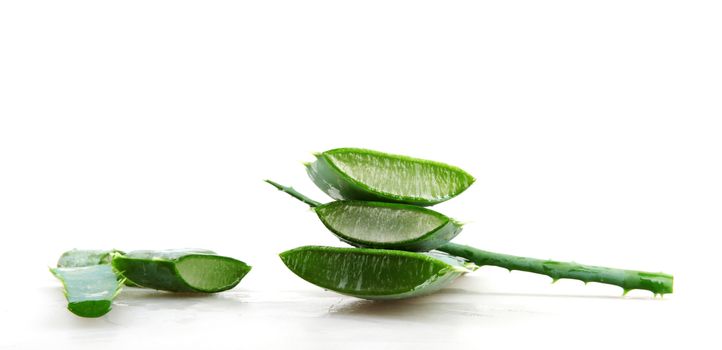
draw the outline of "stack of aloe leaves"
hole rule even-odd
[[[293,189],[268,180],[271,185],[311,206],[323,224],[342,241],[357,248],[345,248],[318,246],[304,246],[281,253],[280,257],[289,269],[304,280],[323,288],[347,295],[373,300],[398,299],[429,294],[446,286],[465,273],[486,265],[547,275],[556,281],[562,278],[620,286],[625,294],[633,289],[648,290],[658,296],[673,292],[673,276],[667,274],[617,269],[500,254],[449,242],[463,230],[461,223],[436,211],[426,208],[457,196],[474,183],[475,179],[462,169],[442,163],[362,149],[340,148],[316,154],[316,162],[305,164],[309,176],[318,187],[335,200],[325,204],[313,200]]]
[[[65,252],[58,261],[57,267],[50,269],[51,273],[62,282],[69,310],[78,316],[91,318],[103,316],[111,310],[113,300],[120,292],[123,286],[146,288],[172,292],[213,293],[224,291],[235,287],[250,270],[250,266],[241,261],[228,257],[217,255],[212,251],[199,249],[151,250],[142,250],[125,253],[117,250],[74,250]]]

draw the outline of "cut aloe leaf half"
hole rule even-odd
[[[112,265],[128,280],[142,287],[175,292],[195,292],[212,293],[227,290],[236,286],[247,273],[251,270],[250,266],[241,261],[228,257],[216,255],[213,251],[181,249],[182,250],[171,250],[151,251],[147,250],[130,252],[124,255],[116,254],[113,258]]]
[[[475,180],[471,175],[459,168],[443,163],[362,149],[350,148],[340,148],[316,154],[316,162],[307,164],[307,172],[315,184],[332,198],[340,200],[346,199],[405,203],[423,206],[430,206],[451,199],[466,190]]]
[[[79,267],[66,267],[52,268],[51,271],[62,283],[64,287],[64,291],[68,304],[68,309],[75,314],[82,317],[88,317],[93,318],[102,316],[110,311],[113,299],[117,296],[121,288],[122,282],[109,264],[103,264],[101,265]]]
[[[405,204],[367,201],[344,200],[321,204],[301,194],[292,188],[281,185],[267,179],[266,182],[311,206],[323,224],[341,240],[354,246],[371,248],[390,249],[425,252],[438,248],[458,235],[463,225],[459,222],[435,211],[417,206]]]
[[[437,212],[417,206],[393,203],[358,201],[337,201],[318,206],[315,210],[322,223],[340,239],[345,242],[358,247],[392,249],[423,252],[432,250],[450,241],[462,230],[462,224]]]
[[[305,246],[280,253],[281,259],[291,271],[303,279],[320,287],[343,294],[365,299],[377,300],[409,298],[433,293],[448,285],[464,273],[474,270],[476,266],[463,259],[452,257],[441,252],[419,253],[391,250],[356,248],[343,248],[316,246]]]

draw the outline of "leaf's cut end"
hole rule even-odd
[[[639,278],[639,285],[630,289],[643,289],[648,290],[652,292],[656,295],[659,294],[659,295],[670,294],[674,291],[673,285],[674,283],[674,279],[673,275],[662,273],[638,272]]]
[[[216,255],[212,251],[197,249],[173,249],[171,250],[147,251],[134,251],[122,256],[118,256],[113,259],[113,267],[131,283],[141,287],[174,292],[190,292],[213,293],[223,291],[235,287],[252,268],[241,261],[228,257]]]
[[[664,293],[661,293],[663,297],[663,295],[668,293],[671,294],[674,292],[674,278],[671,274],[669,277],[668,287],[668,291]]]
[[[119,277],[110,265],[95,265],[93,266],[58,268],[51,268],[50,271],[63,285],[63,293],[68,301],[67,309],[76,315],[81,317],[94,318],[102,316],[111,310],[112,301],[119,293],[124,279]]]
[[[427,252],[435,249],[447,243],[459,234],[463,228],[456,221],[442,214],[430,209],[408,204],[372,201],[342,200],[328,203],[316,207],[316,213],[323,224],[342,241],[356,247],[398,250],[417,252]]]
[[[235,287],[251,269],[252,267],[239,260],[227,257],[212,255],[188,255],[179,259],[175,266],[180,277],[192,288],[200,292],[212,293],[219,292],[231,289]]]
[[[449,218],[450,222],[455,225],[459,227],[460,229],[465,227],[465,226],[471,222],[472,221],[461,221],[453,218]]]
[[[97,318],[103,316],[111,310],[111,306],[112,302],[109,300],[87,300],[89,301],[74,302],[68,303],[68,310],[74,314],[81,317],[88,318]]]

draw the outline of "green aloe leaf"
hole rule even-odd
[[[430,251],[450,241],[462,230],[462,224],[440,213],[429,209],[407,204],[348,200],[336,201],[325,204],[321,204],[301,194],[292,188],[281,185],[269,180],[265,180],[271,185],[311,206],[323,224],[341,240],[354,246],[361,247],[404,250],[409,251]]]
[[[430,251],[450,241],[462,230],[462,224],[435,211],[415,206],[402,204],[378,202],[348,201],[336,201],[317,207],[316,212],[323,224],[338,237],[343,241],[358,247],[362,247],[416,251]]]
[[[164,250],[154,251],[146,250],[129,252],[123,255],[117,254],[113,256],[112,264],[124,277],[135,284],[142,287],[175,292],[195,292],[212,293],[227,290],[236,286],[247,273],[251,270],[250,266],[241,261],[228,257],[216,255],[214,252],[206,250],[194,250],[183,249],[179,250]]]
[[[391,250],[356,248],[343,248],[316,246],[306,246],[287,251],[280,254],[281,259],[291,271],[303,279],[320,287],[343,294],[373,300],[399,299],[420,296],[435,292],[449,284],[464,273],[474,270],[476,266],[463,260],[439,252],[429,253],[419,253]]]
[[[634,289],[647,290],[655,294],[663,295],[673,292],[673,275],[662,273],[627,270],[579,264],[572,262],[563,262],[508,255],[481,250],[473,247],[451,243],[437,248],[452,255],[462,257],[471,261],[480,266],[488,265],[505,268],[510,271],[517,270],[545,275],[551,277],[555,281],[562,279],[570,279],[579,280],[585,283],[595,282],[622,287],[625,294]]]
[[[334,199],[342,200],[346,199],[404,203],[422,206],[430,206],[451,199],[466,190],[475,180],[471,175],[459,168],[443,163],[362,149],[350,148],[340,148],[316,154],[317,161],[307,164],[307,172],[316,185]]]
[[[113,300],[121,290],[123,279],[115,272],[110,264],[111,255],[118,251],[86,250],[74,249],[63,254],[58,262],[58,267],[50,269],[51,273],[63,283],[64,293],[68,302],[68,309],[78,316],[94,318],[102,316],[111,310]]]

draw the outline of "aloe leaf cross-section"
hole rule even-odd
[[[322,204],[302,194],[291,187],[284,186],[270,180],[265,181],[271,185],[297,199],[311,206],[323,224],[342,241],[354,246],[361,247],[426,252],[437,248],[448,242],[459,234],[463,227],[462,223],[433,210],[409,204],[350,200],[341,200]]]
[[[402,250],[424,252],[435,249],[445,244],[458,235],[462,229],[461,223],[435,211],[412,205],[393,203],[361,201],[334,201],[315,208],[316,213],[323,224],[341,240],[354,246],[361,247]]]
[[[117,296],[121,288],[122,282],[118,277],[111,266],[107,264],[99,265],[77,267],[60,267],[51,269],[52,274],[62,282],[66,298],[68,302],[68,310],[79,316],[93,318],[102,316],[110,311],[113,299]]]
[[[280,257],[288,268],[299,277],[317,286],[343,294],[365,299],[378,300],[400,299],[430,294],[448,285],[464,273],[474,270],[476,266],[463,259],[452,257],[443,253],[418,253],[392,250],[357,248],[342,248],[318,246],[305,246],[281,253]]]
[[[212,293],[227,290],[236,286],[252,268],[243,262],[230,257],[220,256],[209,250],[187,249],[178,249],[176,250],[161,250],[153,251],[149,250],[133,251],[122,255],[118,254],[113,257],[112,263],[116,270],[133,283],[141,287],[174,292],[193,292]]]
[[[121,290],[123,279],[113,269],[110,264],[112,255],[119,251],[113,250],[91,250],[73,249],[62,254],[57,263],[57,267],[49,269],[51,273],[62,282],[65,296],[68,302],[68,310],[79,316],[93,318],[102,316],[111,310],[113,300]]]
[[[345,199],[405,203],[422,206],[430,206],[451,199],[466,190],[475,180],[472,176],[460,168],[439,162],[357,148],[339,148],[316,154],[316,161],[307,165],[307,172],[315,184],[332,198],[340,200]]]

